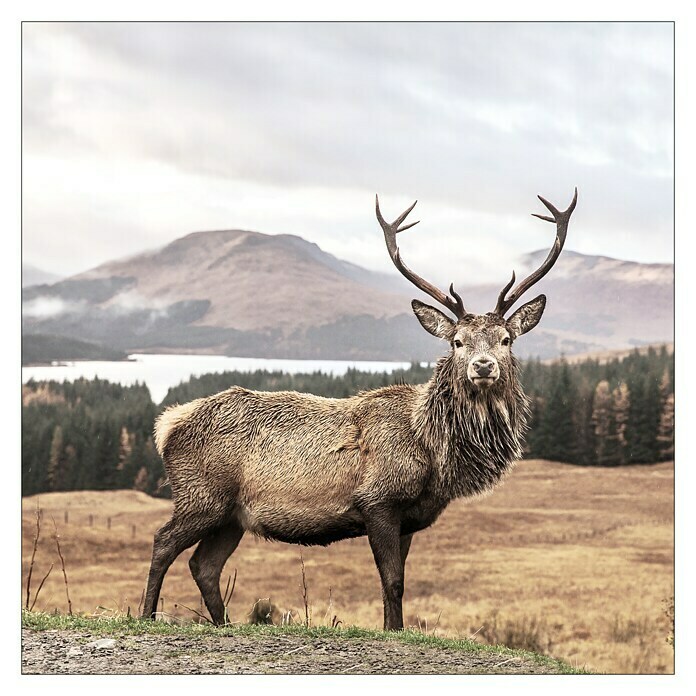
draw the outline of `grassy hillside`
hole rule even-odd
[[[438,637],[419,630],[386,632],[354,627],[324,627],[249,625],[229,625],[220,628],[196,623],[176,624],[138,620],[131,617],[84,617],[22,612],[22,626],[29,631],[24,636],[23,667],[30,673],[159,673],[163,671],[175,673],[290,673],[301,674],[332,673],[391,674],[395,673],[574,674],[587,673],[563,662],[527,651],[509,649],[503,646],[487,646],[470,639],[456,640]],[[107,665],[103,660],[104,651],[91,651],[88,645],[98,637],[108,637],[116,643],[106,653]],[[63,645],[66,639],[73,644],[66,657],[57,664],[50,653],[57,639]],[[48,632],[51,636],[42,636],[39,632]]]
[[[438,636],[525,649],[564,660],[575,667],[613,673],[672,673],[674,652],[666,640],[671,629],[663,601],[673,596],[673,464],[606,469],[574,467],[542,461],[520,462],[503,486],[488,497],[471,502],[455,501],[433,527],[416,535],[407,564],[404,614],[407,625]],[[34,535],[36,504],[43,510],[43,525],[33,573],[32,595],[52,563],[56,565],[41,591],[35,610],[49,612],[67,610],[64,583],[56,550],[52,517],[58,527],[74,611],[116,615],[137,614],[148,571],[153,532],[168,519],[171,502],[134,491],[86,491],[42,494],[23,499],[23,577],[26,582]],[[234,593],[229,606],[231,621],[244,623],[255,601],[265,597],[299,621],[303,620],[300,555],[304,558],[312,626],[332,625],[334,615],[344,625],[381,628],[382,608],[378,576],[366,539],[357,539],[328,546],[305,548],[259,540],[247,534],[223,572],[223,587],[237,570]],[[187,566],[190,550],[177,559],[166,577],[162,592],[164,613],[188,619],[196,617],[190,609],[201,610],[199,594]]]

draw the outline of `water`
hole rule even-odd
[[[371,372],[391,372],[411,365],[405,362],[270,359],[232,357],[212,355],[131,354],[128,361],[87,361],[65,362],[48,366],[34,366],[22,367],[22,383],[31,379],[40,380],[73,381],[82,377],[90,379],[97,377],[125,385],[131,385],[138,382],[147,384],[154,403],[160,403],[170,388],[194,376],[210,373],[234,370],[248,372],[257,370],[282,371],[293,374],[320,371],[334,375],[343,375],[350,368]]]

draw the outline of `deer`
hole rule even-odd
[[[556,225],[556,238],[543,264],[515,286],[515,272],[499,294],[494,310],[485,314],[469,313],[451,283],[447,294],[412,271],[402,260],[395,236],[418,223],[403,224],[417,201],[390,223],[383,218],[376,195],[375,208],[391,261],[404,277],[453,315],[415,299],[410,304],[423,329],[449,344],[449,351],[436,362],[430,381],[420,385],[396,384],[337,399],[296,392],[260,392],[233,386],[225,391],[166,409],[155,419],[154,438],[171,486],[173,509],[171,518],[155,533],[142,617],[154,619],[165,573],[180,553],[198,543],[188,565],[214,623],[221,626],[227,620],[219,583],[222,569],[246,532],[267,539],[302,545],[322,545],[366,535],[381,581],[384,631],[403,630],[404,570],[413,534],[431,526],[452,500],[488,494],[520,459],[530,406],[519,381],[519,363],[511,351],[513,342],[539,324],[547,299],[541,293],[505,318],[514,303],[553,268],[563,248],[570,218],[577,202],[577,187],[570,206],[562,212],[539,195],[550,215],[532,214]]]

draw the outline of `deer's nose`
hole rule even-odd
[[[474,360],[473,367],[477,375],[481,377],[488,377],[494,369],[494,363],[491,359],[482,358],[475,361]]]

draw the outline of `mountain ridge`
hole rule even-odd
[[[66,335],[128,351],[219,352],[230,355],[261,357],[430,360],[443,352],[443,344],[423,331],[411,314],[410,299],[423,295],[399,275],[374,272],[336,257],[298,236],[233,229],[191,232],[161,247],[112,261],[53,284],[33,286],[23,290],[23,332]],[[567,355],[673,341],[673,266],[669,264],[642,264],[565,250],[554,268],[528,295],[527,300],[544,291],[550,300],[539,328],[519,340],[518,355],[550,358],[563,353]],[[469,311],[489,312],[500,289],[496,284],[457,287]],[[539,250],[521,258],[523,267],[534,267],[547,252]],[[518,280],[529,271],[522,268]]]
[[[40,284],[51,284],[57,282],[61,279],[61,275],[47,271],[32,264],[23,262],[21,267],[22,283],[22,288]]]

